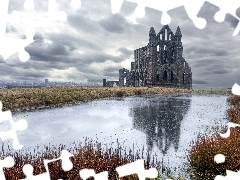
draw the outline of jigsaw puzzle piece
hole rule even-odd
[[[234,95],[239,95],[240,97],[240,87],[236,82],[232,87],[232,89],[231,90]]]
[[[3,0],[1,1],[0,12],[0,38],[1,40],[4,36],[5,38],[6,30],[6,21],[8,12],[8,8],[9,0]]]
[[[42,179],[46,180],[50,180],[50,177],[48,171],[45,173],[43,173],[39,175],[34,176],[33,173],[33,169],[32,165],[28,164],[27,164],[23,166],[23,173],[27,176],[26,180],[44,180]]]
[[[240,171],[236,172],[228,170],[226,170],[226,176],[218,175],[213,179],[216,180],[239,180],[240,178]]]
[[[197,28],[202,29],[206,26],[206,20],[197,16],[198,13],[205,0],[200,0],[192,2],[188,2],[188,3],[184,0],[177,0],[179,1],[173,0],[167,0],[169,1],[161,0],[156,1],[154,0],[147,0],[149,1],[141,0],[127,0],[127,1],[138,4],[134,12],[135,17],[141,18],[145,16],[145,9],[146,7],[161,11],[162,11],[161,24],[165,25],[170,23],[171,22],[171,18],[168,13],[168,11],[181,6],[184,6],[188,15],[192,20],[196,26]],[[111,0],[112,13],[118,13],[120,10],[123,3],[123,0]]]
[[[222,134],[221,132],[220,136],[224,138],[228,138],[230,135],[230,128],[235,127],[240,127],[240,125],[235,123],[229,122],[228,124],[228,128],[226,133]]]
[[[161,0],[155,1],[157,0],[147,0],[149,1],[141,0],[142,1],[136,0],[128,0],[126,1],[132,2],[138,4],[138,5],[135,10],[135,13],[134,13],[136,17],[144,17],[145,13],[145,9],[146,7],[161,11],[162,11],[161,24],[165,25],[170,23],[171,22],[171,18],[167,12],[168,11],[180,6],[184,5],[184,0],[177,0],[179,1],[171,0],[167,1]]]
[[[204,4],[208,4],[208,3],[217,7],[218,7],[218,9],[213,15],[215,21],[220,23],[224,21],[224,20],[228,21],[232,21],[231,24],[235,29],[232,35],[232,36],[236,36],[239,32],[240,31],[240,27],[239,18],[236,12],[237,12],[237,10],[240,5],[240,1],[236,1],[229,3],[225,1],[208,0],[207,2],[206,0]],[[236,22],[236,25],[232,25],[232,22]],[[202,9],[204,9],[203,6]]]
[[[114,14],[119,13],[120,10],[122,6],[123,2],[123,0],[110,0],[112,13]]]
[[[20,120],[16,122],[13,121],[12,115],[11,111],[7,111],[3,112],[2,109],[2,102],[0,102],[0,123],[1,123],[5,121],[9,121],[9,122],[11,126],[11,130],[10,130],[6,132],[0,132],[0,136],[2,140],[11,139],[13,139],[13,145],[14,149],[20,149],[24,146],[22,145],[20,145],[18,139],[16,132],[17,131],[22,131],[27,129],[27,122],[23,119]]]
[[[187,3],[184,4],[185,9],[190,19],[192,19],[192,20],[194,24],[197,28],[201,29],[205,28],[205,27],[207,23],[205,19],[203,18],[198,17],[197,15],[203,5],[205,0],[200,0],[196,1]]]
[[[3,171],[3,168],[9,168],[14,166],[14,159],[11,157],[6,157],[5,159],[1,160],[0,161],[0,170],[1,168],[0,174],[0,178],[1,180],[5,180],[6,179]]]
[[[90,177],[94,177],[95,180],[108,180],[108,171],[106,171],[96,174],[94,170],[92,169],[84,169],[80,170],[80,174],[79,172],[81,178],[84,180],[85,180]]]
[[[67,20],[67,16],[66,12],[62,11],[57,11],[55,5],[55,0],[48,0],[48,16],[50,19],[57,20],[63,22],[65,22]]]
[[[25,0],[24,5],[24,9],[28,11],[35,9],[34,8],[34,4],[33,0]]]
[[[238,0],[232,0],[230,4],[230,2],[225,0],[226,1],[221,0],[223,1],[215,0],[209,0],[207,1],[219,7],[221,9],[215,14],[214,19],[218,22],[223,22],[225,18],[225,15],[228,13],[236,17],[237,19],[236,12],[237,10],[240,6],[240,1]]]
[[[34,42],[33,38],[35,34],[35,33],[34,29],[28,28],[25,31],[26,39],[21,39],[6,37],[6,25],[8,17],[8,8],[9,0],[3,0],[2,2],[1,0],[0,13],[0,55],[2,55],[4,59],[5,60],[15,53],[16,52],[18,52],[19,58],[22,62],[26,62],[30,57],[29,53],[25,51],[25,47]],[[31,9],[31,1],[33,0],[26,0],[26,7],[25,8]]]
[[[70,159],[69,158],[73,156],[72,154],[65,150],[62,150],[59,158],[55,158],[50,160],[46,159],[44,159],[44,167],[46,168],[46,172],[38,175],[33,175],[33,169],[32,165],[28,164],[24,165],[23,170],[24,174],[28,177],[25,178],[25,180],[50,180],[50,173],[48,165],[51,163],[61,160],[62,164],[61,163],[62,168],[64,171],[68,171],[72,169],[73,167],[73,165]]]
[[[222,154],[218,154],[214,156],[214,161],[219,164],[220,163],[226,162],[225,161],[225,156]]]
[[[145,180],[147,178],[157,178],[158,174],[158,172],[156,168],[152,168],[148,170],[145,170],[144,167],[144,160],[136,160],[138,161],[121,166],[117,168],[116,169],[120,177],[121,177],[133,174],[137,174],[139,179],[140,180]]]
[[[81,4],[81,0],[71,0],[71,7],[76,9],[79,8],[80,8]]]

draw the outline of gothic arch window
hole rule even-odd
[[[173,83],[173,71],[171,71],[171,83]]]
[[[160,40],[162,40],[162,34],[160,34]]]
[[[168,37],[167,30],[167,29],[165,29],[165,40],[167,40],[167,35]]]
[[[169,36],[169,40],[171,40],[171,33]]]
[[[166,45],[164,45],[164,50],[166,50]]]
[[[167,71],[165,70],[163,74],[163,81],[166,82],[167,82]]]
[[[158,53],[160,50],[160,46],[158,44],[157,49]]]
[[[160,80],[160,76],[161,75],[157,74],[156,81],[159,82]]]
[[[183,84],[185,84],[185,71],[183,74]]]

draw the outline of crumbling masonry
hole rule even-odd
[[[153,27],[150,28],[149,35],[149,42],[147,46],[134,50],[134,62],[131,62],[131,71],[124,68],[119,70],[119,86],[162,86],[184,88],[192,89],[192,74],[191,69],[188,64],[182,56],[183,50],[182,42],[181,41],[182,35],[179,27],[178,26],[175,35],[171,30],[168,25],[165,25],[160,31],[157,36]]]

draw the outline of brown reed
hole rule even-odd
[[[222,132],[215,133],[213,136],[201,136],[194,142],[192,147],[189,153],[189,159],[192,169],[194,175],[196,180],[200,180],[204,179],[208,180],[212,180],[218,175],[226,175],[226,170],[239,171],[240,167],[240,150],[239,146],[240,138],[239,133],[240,135],[240,127],[232,128],[230,130],[230,137],[226,138],[221,137],[219,133],[224,133],[227,131],[227,127],[223,127]],[[229,121],[235,123],[240,124],[240,100],[239,96],[232,96],[227,99],[227,102],[231,105],[227,112],[227,117]],[[223,154],[226,158],[224,163],[218,163],[214,162],[214,156],[217,154]]]
[[[94,169],[97,174],[104,171],[109,171],[109,178],[107,179],[114,180],[120,179],[123,180],[136,180],[138,179],[137,175],[132,175],[120,178],[119,177],[115,169],[120,166],[130,163],[136,160],[137,156],[133,159],[133,153],[122,150],[122,147],[115,148],[102,148],[101,143],[94,143],[91,141],[86,141],[86,139],[84,144],[73,142],[70,147],[68,151],[75,155],[69,159],[73,162],[73,169],[69,171],[64,172],[61,167],[61,160],[50,163],[48,165],[49,170],[51,179],[55,180],[59,179],[74,180],[81,180],[79,173],[80,170],[85,168],[90,169]],[[10,168],[4,168],[4,173],[7,180],[16,180],[26,178],[22,170],[22,169],[25,164],[31,164],[34,168],[33,175],[41,174],[47,172],[43,164],[43,159],[51,159],[59,157],[62,150],[67,148],[63,145],[58,146],[60,147],[49,145],[45,146],[44,150],[39,151],[39,147],[35,149],[33,153],[26,149],[21,152],[10,153],[10,151],[6,152],[1,152],[1,159],[7,156],[13,156],[16,164]],[[153,164],[147,163],[151,160],[149,158],[145,164],[145,168],[155,167],[154,160]],[[89,178],[91,180],[94,178]]]

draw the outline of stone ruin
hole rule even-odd
[[[119,70],[119,86],[161,86],[170,87],[185,88],[192,89],[192,74],[191,69],[188,64],[182,56],[183,48],[181,40],[182,36],[179,26],[178,26],[175,35],[171,30],[168,25],[165,25],[157,35],[153,27],[150,28],[149,35],[149,43],[144,47],[134,50],[134,62],[131,62],[131,71],[124,68]]]

